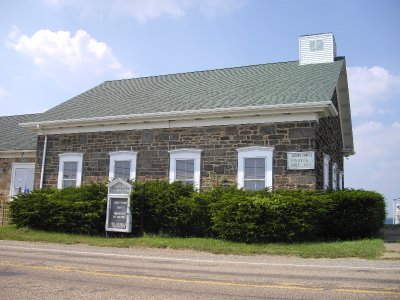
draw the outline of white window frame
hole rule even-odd
[[[332,188],[333,190],[337,190],[338,188],[338,167],[337,163],[334,163],[332,167]]]
[[[115,172],[115,162],[118,161],[130,161],[131,165],[130,172],[129,180],[135,180],[136,178],[136,170],[137,152],[133,151],[117,151],[113,152],[108,153],[110,157],[109,174],[109,179],[110,181],[114,180]]]
[[[338,181],[338,187],[341,191],[343,188],[343,175],[344,175],[343,171],[341,171],[339,172]]]
[[[10,182],[10,198],[12,201],[12,197],[16,195],[14,191],[15,179],[15,175],[16,169],[31,169],[35,170],[35,163],[12,163],[11,184]],[[35,173],[34,176],[35,178]]]
[[[244,188],[245,158],[265,158],[265,187],[272,189],[273,187],[273,155],[274,147],[254,146],[249,147],[237,148],[238,154],[238,173],[237,180],[238,188]]]
[[[324,190],[328,190],[330,186],[329,180],[330,160],[330,156],[326,154],[324,154],[323,157],[323,188]]]
[[[81,186],[82,180],[82,171],[83,157],[83,153],[61,153],[63,154],[59,154],[59,168],[58,179],[57,188],[60,189],[62,188],[64,168],[64,163],[67,162],[77,162],[76,186],[77,187]]]
[[[193,185],[196,189],[200,189],[200,170],[201,154],[202,150],[198,149],[177,149],[168,151],[170,155],[170,159],[169,182],[171,183],[176,181],[176,160],[194,160],[194,183]]]

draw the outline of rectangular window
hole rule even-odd
[[[64,162],[63,176],[62,183],[62,188],[74,186],[76,186],[77,174],[78,164],[75,160],[74,162]]]
[[[186,185],[187,184],[194,184],[194,161],[195,160],[192,159],[188,160],[176,160],[176,180],[180,181]]]
[[[330,156],[325,154],[324,153],[323,160],[323,164],[324,162],[323,169],[323,186],[324,190],[328,190],[330,186],[329,179],[330,161]]]
[[[115,168],[114,179],[119,178],[129,181],[130,177],[131,163],[131,161],[115,161]]]
[[[136,168],[137,152],[133,151],[118,151],[114,152],[110,152],[109,179],[111,181],[118,178],[122,179],[126,181],[135,180],[136,176]]]
[[[244,183],[244,188],[247,190],[257,190],[265,188],[265,158],[245,158],[245,162]]]
[[[343,171],[340,171],[339,174],[339,178],[338,187],[341,191],[343,188]]]
[[[238,153],[238,175],[237,180],[239,188],[243,188],[247,190],[258,190],[266,188],[272,189],[273,185],[272,173],[273,155],[274,147],[255,146],[246,147],[237,149]]]
[[[324,48],[324,44],[323,40],[314,40],[309,42],[309,50],[313,52],[316,51],[322,51]]]
[[[200,173],[201,149],[177,149],[168,151],[170,155],[170,159],[169,182],[180,181],[184,184],[192,184],[196,189],[200,189]]]
[[[338,188],[338,168],[336,163],[334,163],[332,169],[332,186],[333,190],[337,190]]]
[[[57,187],[59,188],[72,187],[77,187],[81,185],[82,177],[82,173],[83,153],[65,153],[59,155],[60,159],[59,166],[58,182]]]

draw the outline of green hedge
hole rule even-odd
[[[52,189],[35,190],[28,194],[18,194],[10,204],[11,221],[19,227],[28,227],[42,230],[73,233],[90,234],[102,234],[105,230],[106,204],[107,187],[103,184],[90,184],[78,188],[72,187],[58,190]]]
[[[190,225],[191,221],[199,210],[197,206],[197,202],[191,197],[194,192],[192,185],[184,185],[179,182],[169,183],[166,181],[148,181],[146,182],[135,182],[133,191],[131,197],[132,227],[136,230],[140,229],[148,233],[164,233],[170,235],[179,236],[190,235],[193,230]]]
[[[240,191],[230,191],[222,195],[221,200],[214,203],[212,210],[212,227],[216,235],[221,238],[235,241],[246,242],[299,241],[347,239],[367,238],[375,236],[383,225],[385,217],[385,204],[383,196],[378,193],[359,190],[348,190],[332,192],[290,190],[286,191],[277,191],[273,193],[256,193],[252,195],[239,190]]]
[[[217,236],[224,239],[243,242],[258,242],[308,240],[316,239],[320,230],[318,215],[325,209],[319,206],[313,199],[296,197],[282,193],[259,192],[249,193],[239,190],[232,189],[223,194],[221,200],[213,204],[212,209],[212,213],[213,229]]]
[[[328,211],[324,219],[324,230],[323,235],[333,239],[343,239],[341,240],[364,238],[376,236],[379,230],[383,226],[386,215],[385,210],[385,202],[384,197],[380,194],[375,192],[360,190],[344,190],[328,193],[329,201]]]
[[[332,192],[292,190],[284,190],[272,192],[266,190],[251,192],[229,187],[225,188],[217,187],[210,191],[195,192],[192,186],[185,186],[179,182],[169,183],[165,181],[150,181],[146,182],[135,182],[133,191],[130,197],[133,227],[134,231],[184,237],[188,236],[207,237],[212,236],[228,240],[252,243],[257,242],[330,240],[366,238],[375,236],[383,224],[385,217],[385,202],[382,194],[361,190],[347,190]],[[77,188],[36,190],[27,195],[21,194],[17,195],[10,205],[12,222],[18,226],[53,231],[90,234],[103,234],[105,225],[107,187],[103,184],[92,184]]]

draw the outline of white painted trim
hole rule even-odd
[[[265,158],[265,187],[272,189],[273,187],[273,182],[272,178],[273,174],[273,155],[274,147],[254,146],[249,147],[237,148],[238,154],[238,173],[237,180],[238,188],[244,188],[244,162],[245,158]]]
[[[77,176],[76,181],[77,179],[76,186],[78,187],[81,185],[82,181],[82,171],[83,157],[83,153],[61,153],[63,154],[59,154],[59,168],[58,179],[57,188],[60,189],[62,188],[63,175],[64,165],[65,162],[77,162]]]
[[[324,154],[323,157],[323,189],[325,190],[329,189],[329,180],[330,160],[330,156],[326,154]]]
[[[75,127],[47,129],[45,134],[63,134],[76,133],[99,132],[121,131],[128,130],[158,129],[163,128],[184,128],[197,127],[220,126],[228,125],[251,124],[273,123],[280,122],[312,121],[318,121],[319,117],[316,113],[305,113],[301,114],[292,114],[270,115],[258,116],[236,117],[215,118],[203,119],[180,120],[164,121],[160,121],[148,123],[143,123],[119,124],[100,126]]]
[[[10,191],[9,195],[11,200],[14,195],[15,195],[14,193],[15,175],[16,169],[22,168],[27,169],[35,169],[35,163],[12,163],[11,184],[10,182]]]
[[[44,137],[44,143],[42,157],[41,173],[40,177],[39,188],[42,189],[43,185],[44,174],[45,166],[46,157],[47,149],[47,134],[45,134]]]
[[[332,167],[332,188],[333,190],[337,190],[338,188],[338,167],[337,163],[334,163]]]
[[[201,154],[202,150],[198,149],[192,149],[185,148],[181,149],[177,149],[168,151],[170,155],[170,163],[169,178],[169,182],[171,183],[176,180],[176,160],[183,160],[190,159],[194,160],[194,184],[193,184],[196,189],[200,189],[200,183],[201,173],[200,168]]]
[[[36,150],[7,150],[5,151],[0,151],[0,158],[22,158],[20,157],[29,158],[35,158],[36,156]]]
[[[111,152],[109,153],[110,157],[109,174],[109,180],[111,181],[115,179],[114,177],[115,169],[115,161],[131,161],[129,181],[130,180],[135,180],[136,176],[136,170],[137,152],[133,151],[114,151],[116,152]]]
[[[339,172],[338,186],[341,191],[343,188],[343,178],[344,172],[342,171]]]
[[[352,126],[351,112],[349,94],[347,75],[346,64],[344,60],[337,84],[336,89],[338,104],[338,108],[340,115],[340,122],[342,135],[343,147],[342,151],[346,157],[355,154],[354,149],[353,135]]]
[[[80,127],[88,127],[114,125],[119,125],[143,123],[154,123],[154,122],[187,120],[192,121],[199,118],[204,119],[211,119],[256,116],[266,116],[288,114],[308,114],[312,113],[321,116],[337,116],[337,111],[331,101],[323,101],[319,102],[314,102],[290,104],[270,105],[238,107],[209,109],[165,112],[125,115],[75,119],[36,122],[20,123],[21,127],[37,131],[39,134],[43,134],[43,130],[49,133],[48,129],[54,129]]]

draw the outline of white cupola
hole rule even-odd
[[[336,56],[336,45],[333,33],[324,33],[320,34],[299,36],[299,65],[313,64],[333,62]]]

